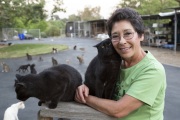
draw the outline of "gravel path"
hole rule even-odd
[[[174,50],[161,48],[153,47],[143,46],[143,49],[146,50],[150,51],[160,62],[164,64],[173,66],[180,67],[180,51],[176,51],[176,53]]]

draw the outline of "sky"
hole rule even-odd
[[[114,10],[116,5],[119,3],[120,3],[121,0],[63,0],[63,6],[66,10],[66,13],[62,13],[62,12],[58,14],[60,17],[61,18],[68,18],[69,15],[76,14],[76,16],[78,11],[83,11],[84,9],[84,7],[91,7],[91,8],[99,6],[101,7],[100,15],[103,16],[104,19],[108,19],[110,15]],[[52,9],[52,0],[46,0],[46,2],[45,9],[49,11]]]

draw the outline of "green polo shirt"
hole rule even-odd
[[[164,68],[161,63],[156,60],[152,54],[148,51],[146,55],[140,62],[133,66],[129,68],[120,70],[120,78],[121,82],[117,82],[116,87],[116,91],[118,91],[115,95],[116,100],[120,99],[122,97],[126,94],[135,98],[143,102],[145,104],[125,117],[120,119],[121,120],[163,120],[164,101],[165,99],[166,79],[165,69]]]

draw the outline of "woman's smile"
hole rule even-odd
[[[120,52],[125,53],[126,53],[133,47],[129,46],[131,47],[121,47],[119,48]]]

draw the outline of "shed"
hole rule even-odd
[[[171,12],[160,13],[155,15],[143,15],[141,16],[143,20],[159,20],[166,19],[170,19],[171,21],[171,22],[164,25],[169,26],[170,26],[171,30],[172,38],[171,36],[171,41],[168,41],[173,44],[174,48],[172,48],[176,51],[178,46],[179,48],[180,46],[180,7],[175,7],[177,8],[167,8],[169,9],[173,9],[173,11]]]
[[[94,37],[98,35],[99,34],[107,33],[106,24],[107,20],[105,19],[99,19],[99,20],[83,21],[70,21],[66,23],[66,36],[69,37]]]

